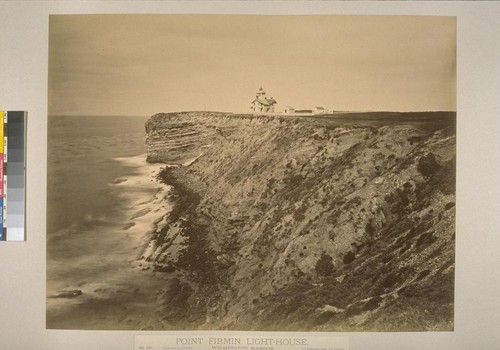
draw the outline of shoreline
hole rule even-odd
[[[79,272],[72,273],[72,279],[50,280],[47,286],[47,329],[79,329],[142,330],[164,329],[165,325],[157,315],[158,299],[156,295],[171,283],[171,278],[164,274],[155,272],[141,257],[154,232],[160,229],[170,209],[167,199],[170,187],[156,180],[156,176],[162,166],[145,163],[145,154],[135,156],[114,158],[110,161],[119,163],[127,169],[127,175],[121,175],[107,184],[123,205],[125,212],[120,212],[118,217],[104,226],[87,228],[105,247],[98,247],[104,253],[96,255],[88,256],[89,264],[81,264],[78,259],[67,260],[64,265],[72,272],[77,266],[85,275]],[[61,262],[52,261],[52,272]],[[100,259],[103,263],[102,267],[96,266],[95,259]],[[77,244],[73,241],[81,236],[75,236],[74,240],[69,239],[68,244]],[[61,283],[66,286],[57,287]]]
[[[172,187],[169,198],[173,206],[168,218],[167,223],[156,236],[155,243],[163,253],[167,250],[172,251],[172,246],[176,244],[180,247],[173,250],[179,254],[172,254],[168,261],[154,261],[154,271],[161,271],[174,275],[173,280],[176,285],[177,292],[175,297],[168,297],[169,301],[167,307],[163,310],[164,318],[174,320],[171,324],[172,329],[198,329],[205,327],[207,323],[207,316],[211,313],[210,309],[219,303],[220,291],[223,285],[227,287],[225,268],[217,258],[218,256],[209,240],[213,237],[212,228],[209,221],[201,216],[198,210],[202,196],[201,186],[187,186],[183,180],[188,172],[189,163],[185,166],[171,167],[164,167],[157,176],[160,181]],[[165,299],[165,295],[160,297]]]

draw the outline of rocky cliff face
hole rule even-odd
[[[176,328],[355,331],[453,330],[455,211],[455,114],[438,114],[386,116],[376,115],[311,118],[259,117],[203,112],[156,114],[146,124],[149,161],[181,164],[194,160],[189,165],[165,169],[160,176],[166,182],[173,185],[172,199],[176,205],[165,226],[154,235],[143,258],[157,270],[172,274],[177,290],[165,292],[158,306],[167,328]]]
[[[153,115],[146,125],[148,155],[147,162],[162,162],[170,164],[180,164],[192,160],[201,154],[203,149],[209,147],[220,136],[231,132],[238,127],[238,116],[216,112],[186,112],[182,113],[160,114]],[[207,118],[214,123],[199,123],[199,121]],[[239,116],[239,118],[244,118],[244,116]]]

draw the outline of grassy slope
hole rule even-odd
[[[221,134],[195,163],[188,167],[168,170],[162,175],[164,180],[177,188],[179,204],[171,219],[181,219],[189,244],[174,267],[186,273],[194,290],[186,299],[186,313],[199,315],[192,327],[244,329],[389,330],[450,330],[453,326],[455,159],[454,126],[447,123],[429,128],[418,125],[336,125],[332,122],[288,120],[284,118],[248,118],[241,120],[219,118],[209,121],[193,119],[196,124],[210,123],[221,130]]]

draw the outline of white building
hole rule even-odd
[[[313,112],[313,114],[326,114],[327,112],[327,110],[323,107],[314,107]]]
[[[311,109],[297,109],[291,106],[286,106],[283,112],[284,114],[291,115],[300,115],[304,116],[311,115],[322,115],[329,114],[329,111],[323,107],[318,106]]]

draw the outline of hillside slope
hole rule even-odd
[[[388,331],[453,330],[455,224],[455,139],[454,116],[430,127],[424,123],[347,123],[330,118],[320,119],[240,116],[206,112],[186,112],[154,115],[146,124],[148,161],[180,164],[196,159],[190,165],[166,168],[159,176],[174,187],[171,198],[176,204],[165,226],[153,236],[143,258],[157,270],[172,274],[172,283],[159,298],[158,310],[163,316],[166,328],[362,331],[367,330]]]

